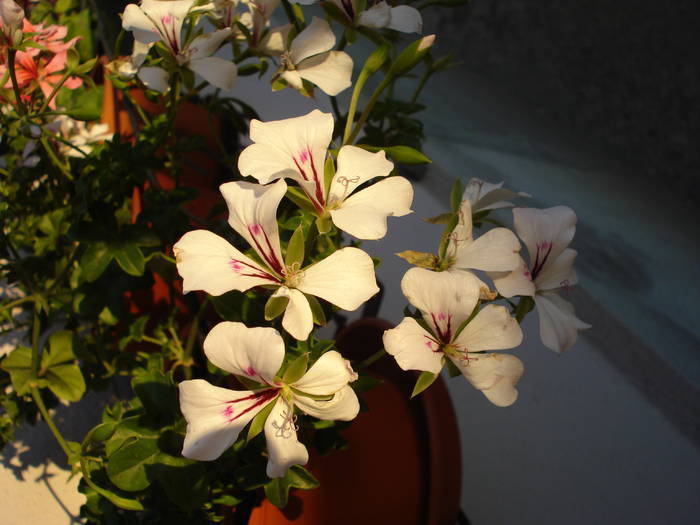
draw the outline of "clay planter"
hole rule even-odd
[[[253,510],[248,525],[274,525],[281,524],[316,525],[398,524],[405,525],[453,525],[457,520],[461,482],[461,460],[459,436],[452,404],[444,383],[441,378],[415,399],[409,400],[416,376],[402,371],[391,357],[384,357],[369,368],[370,373],[385,382],[363,395],[370,411],[363,412],[343,434],[348,442],[348,449],[322,458],[312,454],[307,468],[320,480],[320,488],[311,491],[291,490],[288,506],[281,511],[265,500]],[[338,348],[345,357],[357,363],[382,347],[381,336],[392,324],[376,318],[364,318],[351,324],[341,331],[337,338]]]

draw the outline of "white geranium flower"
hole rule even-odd
[[[529,194],[522,192],[516,192],[502,187],[504,182],[496,184],[489,183],[477,178],[471,178],[468,182],[465,188],[462,199],[470,201],[472,213],[484,210],[491,210],[511,207],[515,206],[507,200],[519,197],[530,197]]]
[[[409,213],[413,197],[413,187],[407,179],[397,176],[385,178],[393,170],[393,164],[387,160],[384,151],[372,153],[355,146],[346,145],[340,149],[337,160],[337,170],[327,190],[324,181],[324,166],[333,131],[333,118],[331,114],[315,110],[305,116],[269,122],[251,120],[250,137],[254,143],[244,149],[239,158],[238,167],[243,176],[251,176],[264,184],[279,178],[290,178],[298,183],[312,203],[319,217],[330,217],[337,227],[359,239],[378,239],[383,237],[387,230],[387,216],[403,216]],[[359,187],[373,178],[384,178],[358,192]]]
[[[525,244],[529,254],[529,265],[520,259],[518,266],[513,272],[491,274],[496,288],[503,297],[523,296],[533,296],[537,308],[540,324],[540,335],[544,344],[551,349],[560,352],[572,346],[576,341],[578,331],[591,326],[575,317],[573,306],[556,294],[559,290],[566,289],[576,284],[578,280],[572,265],[578,252],[568,247],[574,235],[577,219],[573,210],[565,205],[541,210],[531,208],[517,208],[513,210],[515,231]]]
[[[520,259],[520,243],[514,233],[503,227],[494,228],[475,239],[473,235],[472,208],[469,199],[464,199],[460,206],[458,223],[450,236],[446,253],[452,262],[449,269],[495,271],[510,271],[518,266]]]
[[[240,323],[222,322],[214,327],[204,340],[204,352],[214,365],[230,373],[261,383],[262,387],[257,390],[237,391],[214,386],[201,379],[184,381],[179,385],[181,410],[188,424],[182,453],[185,457],[206,461],[216,459],[235,442],[243,428],[262,410],[270,404],[274,404],[264,424],[264,430],[269,456],[266,472],[269,477],[283,477],[290,466],[307,464],[308,454],[305,446],[297,440],[294,408],[319,419],[348,421],[355,418],[359,410],[358,398],[349,384],[358,378],[348,362],[336,351],[325,352],[300,378],[285,384],[278,375],[285,353],[283,338],[274,328],[249,328]]]
[[[73,147],[63,143],[59,143],[59,150],[65,155],[75,157],[82,157],[89,154],[93,148],[93,144],[106,140],[112,137],[107,124],[92,124],[89,128],[85,122],[76,120],[64,115],[59,115],[54,122],[57,127],[56,133],[70,143]]]
[[[220,28],[230,28],[234,26],[237,18],[236,8],[239,4],[239,0],[212,0],[213,8],[207,13],[213,20],[216,25]]]
[[[272,296],[288,298],[288,302],[282,321],[285,330],[299,340],[306,340],[313,327],[312,309],[304,294],[309,294],[323,299],[345,310],[355,310],[378,291],[372,259],[362,250],[352,247],[342,248],[324,259],[304,268],[285,266],[281,253],[276,216],[277,206],[287,190],[287,184],[282,180],[266,187],[246,182],[232,182],[224,184],[220,188],[229,208],[229,225],[249,242],[260,258],[260,263],[246,256],[224,239],[206,230],[197,230],[186,233],[174,247],[178,270],[183,279],[183,291],[203,290],[212,295],[219,295],[232,290],[245,291],[255,286],[268,285],[277,288]]]
[[[420,12],[411,6],[403,5],[391,7],[384,0],[375,3],[367,9],[362,11],[358,11],[358,4],[357,0],[329,0],[334,4],[344,13],[352,24],[357,25],[362,25],[373,28],[386,28],[408,33],[422,33],[422,18]]]
[[[264,48],[261,42],[261,38],[264,31],[269,25],[270,18],[279,5],[281,0],[247,0],[245,2],[249,10],[240,15],[239,21],[249,29],[251,37],[250,46],[255,49]]]
[[[272,30],[262,46],[265,51],[273,55],[280,55],[280,69],[279,76],[286,81],[288,85],[297,90],[303,90],[303,78],[317,86],[328,95],[334,96],[350,86],[353,64],[351,57],[345,52],[332,50],[336,42],[336,38],[327,21],[314,16],[311,23],[295,37],[287,49],[286,45],[289,26],[283,26]]]
[[[148,49],[154,42],[162,41],[179,64],[187,67],[218,88],[228,91],[232,89],[237,75],[237,67],[233,62],[217,57],[211,56],[232,33],[230,28],[221,29],[207,34],[203,34],[184,44],[181,35],[184,20],[192,12],[210,9],[211,6],[200,7],[194,6],[195,0],[176,0],[172,1],[152,0],[143,0],[140,6],[136,4],[128,4],[123,14],[122,26],[125,30],[134,32],[134,39],[141,44],[135,47],[132,62],[136,68],[145,60]],[[139,71],[138,76],[148,88],[162,92],[168,91],[168,73],[159,67],[142,67]]]
[[[386,351],[394,357],[402,370],[422,370],[438,375],[447,357],[457,366],[467,380],[497,406],[507,406],[516,401],[517,394],[515,387],[523,372],[523,365],[517,357],[507,354],[481,353],[485,351],[514,348],[522,342],[522,332],[518,323],[503,306],[489,305],[481,309],[460,332],[459,327],[470,317],[479,299],[481,282],[468,272],[435,272],[420,268],[412,268],[404,276],[401,283],[402,291],[412,305],[420,310],[429,330],[427,330],[413,318],[406,318],[395,328],[386,331],[383,340]]]

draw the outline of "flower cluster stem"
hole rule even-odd
[[[16,75],[15,68],[15,63],[16,49],[10,49],[8,53],[8,68],[15,97],[19,113],[23,116],[27,114],[27,111],[25,106],[21,99],[19,86]]]
[[[72,452],[67,442],[60,432],[55,424],[44,403],[39,390],[36,386],[31,389],[32,396],[44,420],[54,436],[59,445],[65,454],[67,458],[71,458]]]
[[[383,92],[391,83],[393,79],[393,75],[387,74],[374,91],[348,138],[342,143],[347,144],[352,143],[356,138],[370,114],[375,104]],[[348,116],[348,122],[352,121],[350,113]],[[359,77],[356,86],[356,90],[359,83]],[[355,96],[355,92],[353,92],[353,96]],[[357,96],[359,97],[359,92]]]

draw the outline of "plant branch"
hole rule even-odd
[[[21,99],[20,92],[15,70],[15,63],[16,49],[10,49],[8,53],[8,68],[15,97],[19,112],[23,116],[27,114],[27,111],[25,106]]]

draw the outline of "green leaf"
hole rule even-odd
[[[397,256],[416,266],[433,270],[437,268],[437,257],[433,254],[425,252],[419,252],[411,250],[406,250],[401,252],[396,253]]]
[[[399,76],[408,72],[416,66],[423,58],[431,48],[435,39],[435,35],[427,35],[417,40],[405,47],[396,59],[392,62],[389,74],[395,76]]]
[[[150,475],[158,480],[163,487],[169,499],[179,507],[187,511],[193,511],[201,507],[206,501],[209,495],[210,479],[207,475],[207,464],[203,462],[196,462],[182,458],[175,458],[167,454],[161,453],[155,460],[153,464],[147,467]]]
[[[131,384],[134,392],[142,402],[144,409],[148,415],[154,418],[170,419],[176,416],[178,408],[178,394],[176,388],[170,380],[170,376],[159,370],[149,370],[134,374]]]
[[[319,487],[319,482],[310,472],[300,465],[293,465],[288,471],[286,476],[289,480],[291,485],[296,488],[307,490],[313,489]]]
[[[427,371],[423,371],[419,376],[412,391],[411,398],[415,397],[417,395],[426,389],[437,379],[438,375]]]
[[[276,402],[276,399],[267,404],[252,420],[247,433],[246,442],[250,441],[256,436],[262,432],[265,423]]]
[[[322,326],[326,324],[326,317],[323,308],[318,300],[315,296],[308,294],[304,294],[307,300],[312,311],[313,322],[318,325]]]
[[[88,282],[94,282],[105,270],[114,257],[114,253],[111,247],[103,242],[90,243],[81,258],[81,276]]]
[[[330,232],[332,227],[332,222],[330,217],[317,217],[316,222],[317,229],[320,234],[326,234]]]
[[[417,165],[433,162],[425,154],[414,148],[404,145],[385,147],[378,147],[366,145],[357,145],[360,147],[369,151],[378,151],[383,150],[396,162],[408,165]]]
[[[141,438],[125,445],[109,457],[107,465],[107,474],[111,482],[120,489],[128,491],[138,491],[147,488],[151,482],[147,475],[146,466],[152,464],[160,452],[156,439]]]
[[[86,385],[81,371],[77,364],[62,364],[52,366],[47,370],[46,375],[47,385],[54,394],[61,399],[69,401],[77,401],[81,399],[86,389]]]
[[[41,364],[42,368],[46,369],[53,366],[68,363],[72,363],[75,359],[75,354],[73,349],[74,343],[74,334],[72,331],[62,330],[52,334],[49,338],[49,350],[42,355]]]
[[[103,442],[109,440],[112,436],[116,430],[117,426],[117,422],[105,422],[93,427],[87,437],[88,437],[91,442]]]
[[[517,306],[513,313],[517,321],[521,323],[522,321],[529,312],[532,311],[535,306],[535,303],[533,298],[529,296],[521,296]]]
[[[265,306],[265,319],[268,321],[272,320],[276,318],[284,312],[287,307],[289,300],[289,298],[285,296],[270,296]]]
[[[142,275],[145,269],[145,259],[140,248],[134,244],[127,244],[118,246],[114,250],[114,255],[117,262],[122,269],[129,275],[138,276]]]
[[[290,487],[290,481],[285,477],[281,478],[274,478],[273,480],[266,484],[264,488],[267,499],[274,505],[279,508],[283,508],[286,506],[288,499],[288,494]]]
[[[334,161],[331,155],[329,155],[325,162],[324,167],[324,186],[326,194],[327,194],[331,185],[334,176],[336,172],[335,167]]]
[[[303,191],[297,188],[293,187],[288,187],[286,194],[286,197],[302,209],[315,213],[315,208],[310,200]]]
[[[2,362],[1,368],[8,372],[10,375],[13,386],[18,395],[25,395],[30,391],[29,380],[31,373],[31,361],[32,349],[21,345],[9,353]]]
[[[61,89],[56,97],[57,105],[63,108],[66,113],[72,118],[79,120],[89,121],[99,119],[101,115],[103,87],[89,88],[83,87],[72,90],[66,89]]]
[[[309,353],[307,352],[293,360],[288,366],[283,376],[282,381],[287,384],[292,384],[302,378],[307,369],[309,358]]]
[[[444,360],[446,362],[448,371],[450,377],[455,377],[460,376],[463,374],[462,373],[459,369],[453,362],[451,359],[448,358]]]
[[[454,213],[448,212],[432,217],[422,219],[426,222],[433,224],[447,224],[453,217]]]
[[[301,267],[304,260],[305,240],[302,226],[300,224],[294,232],[288,243],[285,259],[285,264],[290,267],[296,263]]]

